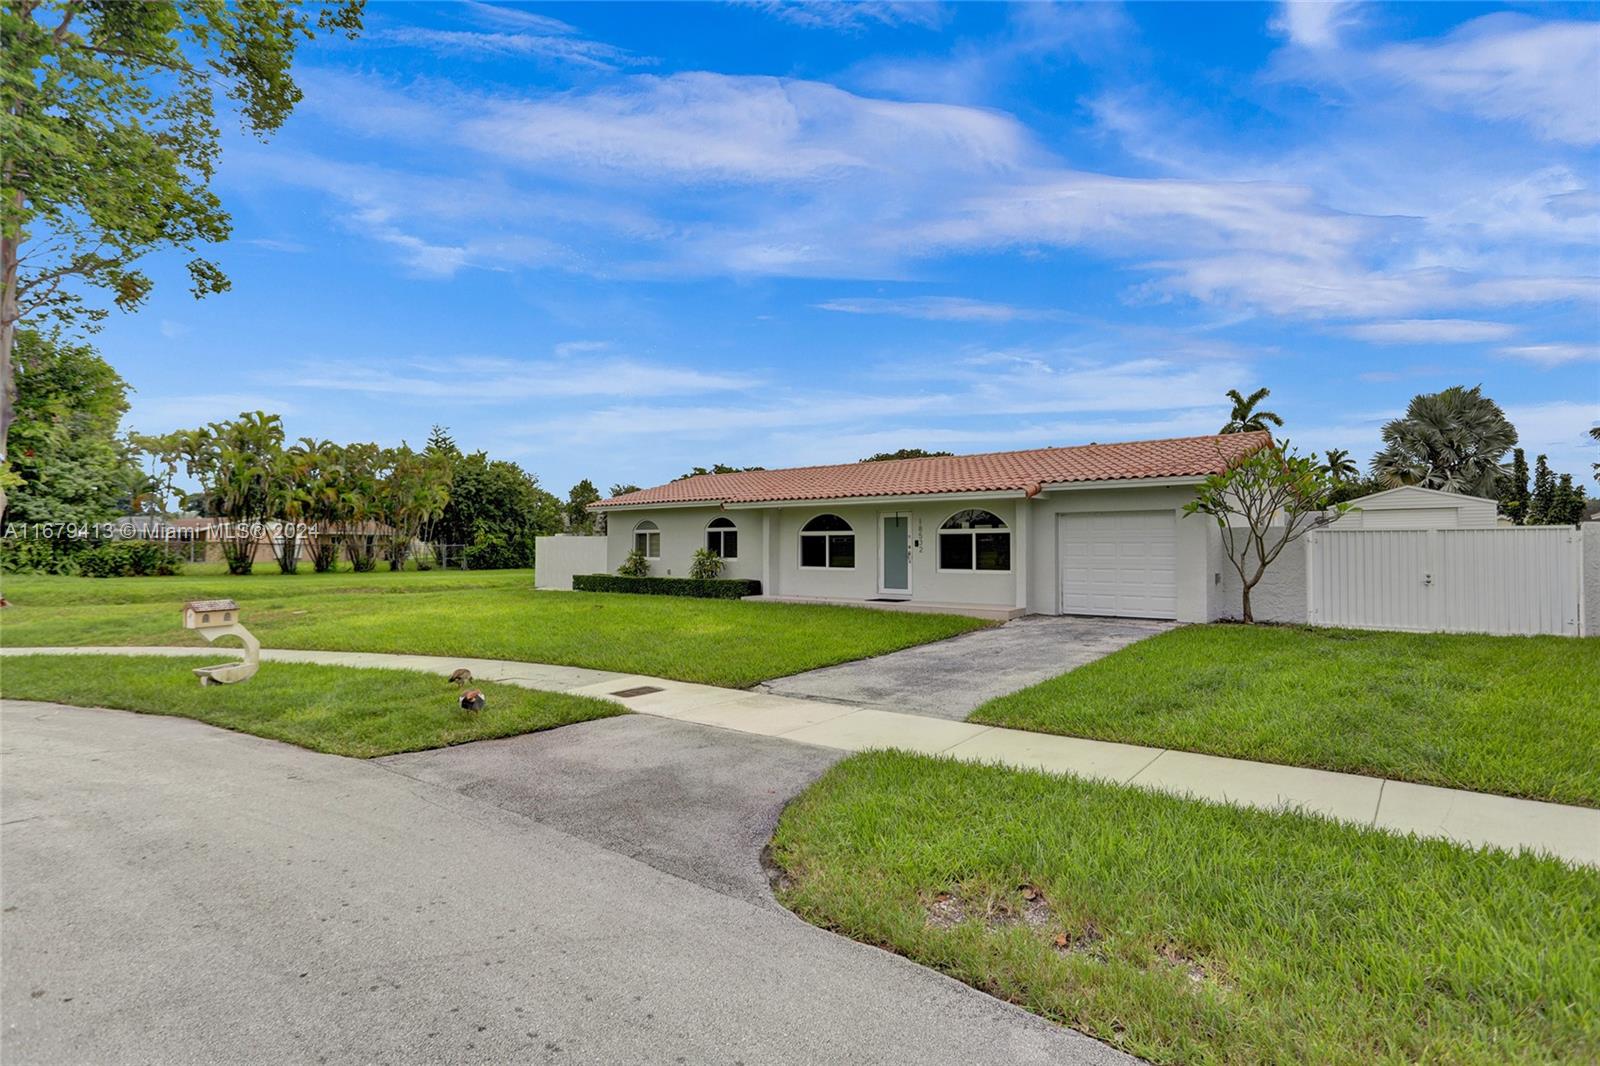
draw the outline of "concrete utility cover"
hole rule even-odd
[[[996,627],[878,657],[812,671],[768,682],[758,688],[773,694],[868,705],[894,711],[962,720],[981,704],[1097,660],[1135,642],[1175,627],[1173,622],[1030,615]]]

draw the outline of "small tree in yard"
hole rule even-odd
[[[649,577],[649,562],[643,551],[639,549],[634,549],[628,553],[623,562],[618,568],[617,573],[622,576],[635,577]]]
[[[1186,514],[1204,513],[1216,518],[1224,548],[1242,583],[1242,621],[1253,624],[1251,593],[1286,546],[1310,531],[1332,521],[1351,508],[1348,503],[1328,504],[1336,485],[1329,473],[1310,458],[1293,454],[1286,442],[1258,449],[1232,462],[1223,473],[1209,476],[1200,487],[1196,499],[1185,506]]]

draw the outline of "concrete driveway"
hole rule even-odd
[[[631,717],[370,763],[325,756],[183,720],[10,701],[0,703],[4,824],[0,839],[2,1057],[14,1063],[158,1062],[1105,1063],[1134,1061],[909,962],[806,925],[765,898],[755,852],[783,802],[838,754],[686,723]]]
[[[873,658],[812,671],[768,682],[757,688],[774,694],[873,706],[884,709],[961,720],[986,701],[1005,695],[1094,661],[1147,637],[1176,627],[1172,622],[1028,615],[999,626]]]

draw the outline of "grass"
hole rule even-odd
[[[8,656],[0,660],[0,696],[184,717],[331,754],[366,758],[526,733],[626,713],[621,707],[608,701],[489,683],[474,683],[487,697],[482,712],[465,712],[456,705],[458,690],[441,677],[412,671],[339,667],[291,663],[263,663],[254,678],[236,684],[202,687],[190,671],[196,666],[213,665],[229,658],[215,654],[203,657],[56,655]]]
[[[859,608],[533,590],[530,571],[428,572],[173,577],[108,579],[7,575],[3,590],[12,603],[0,617],[0,636],[8,647],[62,645],[203,645],[203,640],[179,628],[179,606],[186,599],[226,596],[238,600],[243,621],[268,647],[469,656],[571,665],[734,687],[947,638],[989,624],[969,617],[883,612]]]
[[[1342,771],[1588,806],[1600,806],[1600,641],[1552,637],[1504,637],[1214,625],[1185,627],[1139,642],[1100,661],[980,706],[968,720],[994,725]]]
[[[887,752],[857,755],[836,766],[784,812],[774,842],[782,901],[811,922],[898,953],[1035,1012],[1160,1063],[1600,1062],[1600,873],[1544,858],[1465,850],[1445,842],[1401,837],[1304,816],[1217,806],[1076,779]]]

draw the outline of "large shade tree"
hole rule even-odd
[[[142,475],[128,445],[117,435],[121,418],[127,409],[127,384],[92,347],[23,329],[16,340],[17,416],[9,431],[11,468],[5,475],[12,488],[3,514],[7,523],[97,523],[118,514]]]
[[[230,218],[209,186],[220,151],[218,96],[230,101],[247,131],[263,137],[278,129],[302,97],[290,73],[295,50],[318,31],[358,32],[363,0],[304,3],[204,0],[134,3],[103,0],[5,0],[0,3],[0,312],[0,461],[15,410],[14,351],[19,323],[93,326],[106,312],[105,301],[127,310],[140,305],[153,283],[135,264],[150,251],[177,249],[190,254],[188,270],[196,297],[224,291],[230,283],[218,264],[198,253],[229,235]]]
[[[1518,434],[1499,406],[1477,387],[1454,386],[1436,393],[1415,395],[1404,416],[1387,423],[1381,431],[1386,446],[1373,457],[1370,471],[1386,486],[1414,485],[1453,493],[1496,498],[1507,472],[1501,464],[1507,452],[1518,443]]]

